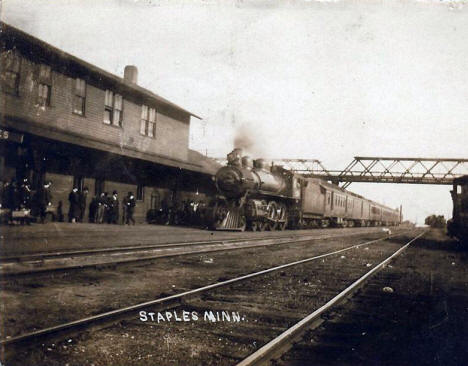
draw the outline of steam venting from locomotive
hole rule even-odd
[[[256,130],[253,125],[243,124],[236,128],[233,144],[235,149],[241,149],[243,154],[251,156],[263,156],[264,152],[263,145],[256,142],[259,140],[261,141],[263,139],[254,139],[253,136],[257,137],[261,135],[262,131],[257,128]]]
[[[245,126],[242,126],[237,129],[235,138],[234,139],[234,145],[235,149],[241,149],[241,150],[246,152],[247,153],[251,153],[254,148],[254,142],[251,137],[251,135]]]

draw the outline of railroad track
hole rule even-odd
[[[422,233],[403,246],[392,238],[387,243],[381,243],[388,238],[382,238],[354,245],[328,253],[263,270],[188,291],[2,340],[0,343],[7,355],[21,355],[21,351],[35,344],[75,336],[83,331],[97,328],[109,327],[109,325],[125,320],[128,327],[137,329],[152,322],[141,321],[141,311],[146,311],[146,318],[150,312],[164,311],[169,309],[180,309],[181,307],[202,312],[202,308],[222,312],[221,308],[227,310],[229,306],[240,306],[242,309],[237,309],[249,313],[246,318],[251,320],[235,326],[247,325],[251,327],[260,325],[269,340],[276,336],[274,333],[280,332],[300,319],[309,310],[294,306],[292,311],[287,311],[281,307],[289,304],[291,293],[310,304],[318,299],[324,299],[337,292],[341,293],[314,312],[312,318],[317,318],[325,311],[350,294],[366,280],[397,255]],[[247,353],[252,353],[252,342],[244,339],[246,345],[238,355],[228,355],[226,359],[240,361]],[[239,342],[243,337],[239,334],[226,334],[228,338]],[[261,336],[254,339],[255,348],[265,342]],[[298,328],[308,327],[312,316],[307,316],[305,324]],[[282,297],[273,293],[281,289],[287,291]],[[210,322],[200,324],[200,330],[203,333],[205,324],[209,328]],[[386,259],[378,265],[375,265],[377,258],[385,257]],[[261,305],[260,302],[269,298],[273,303]],[[392,249],[399,248],[391,257],[386,258]],[[326,283],[333,273],[333,285]],[[289,329],[282,333],[294,333],[297,336],[295,329],[294,332]],[[140,316],[140,320],[127,321],[129,317],[134,319]],[[287,302],[283,304],[277,303],[282,298]],[[301,293],[305,289],[314,293]],[[263,290],[256,294],[259,285]],[[323,285],[313,285],[314,280]],[[348,288],[348,282],[355,282]],[[340,291],[346,285],[346,291]],[[261,320],[257,324],[256,317]],[[271,296],[265,295],[265,290]],[[355,281],[356,276],[361,280]],[[366,274],[362,276],[363,269]],[[298,322],[304,324],[304,320]]]
[[[252,366],[269,365],[273,362],[277,365],[297,364],[296,361],[303,361],[302,353],[297,354],[298,343],[307,333],[312,328],[316,328],[325,321],[321,316],[348,298],[359,289],[374,275],[404,250],[413,242],[422,236],[424,232],[415,237],[388,257],[359,278],[323,305],[286,330],[252,354],[237,364],[237,366]],[[277,362],[278,358],[294,347],[296,347],[296,353],[293,359],[290,358],[286,361]]]
[[[112,266],[152,260],[160,258],[176,256],[243,249],[255,247],[310,241],[374,233],[374,231],[362,231],[350,233],[336,233],[316,235],[291,235],[269,236],[249,238],[184,242],[147,245],[136,245],[124,247],[107,248],[73,251],[62,251],[0,257],[0,271],[3,277],[10,277],[60,271],[82,269],[92,267]]]

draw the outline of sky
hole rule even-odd
[[[235,138],[250,137],[249,154],[253,157],[319,159],[329,170],[342,170],[357,156],[390,156],[456,158],[468,158],[468,1],[332,1],[263,1],[195,0],[191,1],[115,0],[2,0],[0,19],[68,52],[121,77],[126,64],[137,65],[139,72],[139,84],[202,117],[202,121],[192,118],[190,146],[210,156],[222,157],[233,148]],[[430,214],[451,215],[452,205],[448,186],[352,183],[350,190],[392,207],[403,205],[404,218],[421,222]]]

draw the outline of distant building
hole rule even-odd
[[[195,193],[211,192],[212,188],[211,177],[217,166],[202,156],[188,148],[191,117],[199,117],[167,100],[138,85],[137,68],[133,66],[126,66],[123,79],[64,52],[32,36],[4,23],[0,23],[1,70],[0,111],[0,181],[28,177],[35,188],[47,179],[53,182],[53,202],[56,206],[62,200],[64,213],[68,210],[68,194],[73,186],[90,188],[89,197],[104,191],[118,190],[121,200],[130,190],[135,193],[138,201],[135,216],[141,223],[150,208],[156,208],[163,199],[182,199]]]

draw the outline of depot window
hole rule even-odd
[[[156,135],[156,110],[145,105],[142,105],[141,117],[140,126],[140,134],[150,137],[154,138]]]
[[[102,193],[104,192],[105,187],[105,183],[104,179],[100,178],[99,178],[95,180],[95,195],[98,196]]]
[[[84,80],[77,78],[75,81],[74,93],[73,106],[73,113],[83,116],[85,112],[86,89],[86,83]]]
[[[2,55],[4,67],[3,70],[2,81],[3,91],[10,94],[17,95],[19,94],[20,67],[20,58],[18,54],[14,51],[8,51]]]
[[[122,96],[113,92],[109,90],[106,90],[105,93],[104,120],[102,121],[106,124],[111,125],[118,127],[122,127],[122,108],[123,100]]]
[[[141,201],[145,200],[144,199],[144,186],[142,185],[138,185],[137,188],[136,196],[136,200]]]
[[[38,106],[43,107],[50,106],[51,100],[52,81],[51,74],[51,67],[47,65],[42,64],[40,65],[39,78],[38,89],[37,102]]]

